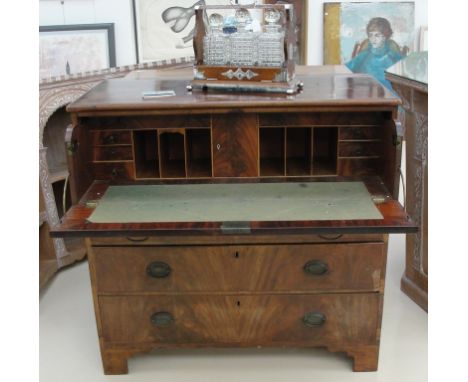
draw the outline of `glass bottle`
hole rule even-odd
[[[231,43],[230,45],[231,57],[230,62],[232,66],[252,66],[256,64],[257,58],[255,46],[256,39],[254,33],[246,28],[248,23],[251,22],[251,17],[249,12],[246,8],[241,8],[236,10],[235,17],[237,24],[237,31],[230,36]]]
[[[227,44],[226,37],[223,33],[222,27],[223,25],[223,18],[220,14],[214,13],[209,17],[209,25],[210,31],[204,36],[203,45],[204,49],[204,53],[203,57],[205,65],[225,65],[227,60],[226,59]]]
[[[278,23],[281,18],[281,13],[277,10],[273,8],[267,8],[264,13],[264,19],[265,23],[264,31],[258,38],[258,62],[260,66],[271,67],[281,67],[285,61],[284,42],[285,37],[280,25]]]

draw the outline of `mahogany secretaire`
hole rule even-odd
[[[327,347],[330,351],[345,352],[354,359],[354,371],[377,370],[383,300],[388,233],[415,232],[417,228],[397,201],[401,141],[395,120],[399,100],[369,76],[344,73],[335,68],[303,67],[296,71],[305,88],[297,95],[247,93],[187,92],[191,72],[183,70],[104,81],[68,107],[73,122],[67,133],[71,192],[75,203],[51,235],[86,237],[95,310],[103,364],[105,374],[127,374],[128,357],[159,348],[216,347]],[[143,91],[174,90],[174,96],[142,100]]]

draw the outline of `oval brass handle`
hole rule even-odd
[[[164,278],[169,276],[171,272],[171,267],[166,263],[158,261],[156,261],[149,264],[146,269],[147,274],[151,277],[156,278]]]
[[[310,327],[315,327],[323,325],[325,323],[326,319],[325,315],[320,312],[309,312],[304,315],[303,320],[304,325]]]
[[[150,317],[151,321],[155,326],[162,327],[166,327],[174,323],[175,321],[172,315],[168,312],[156,312]]]
[[[334,236],[330,236],[319,234],[319,238],[326,240],[336,240],[342,237],[344,235],[342,234],[338,234]]]
[[[306,263],[303,268],[305,272],[311,275],[322,275],[328,272],[328,266],[326,263],[319,260],[311,260]]]
[[[145,237],[127,237],[127,240],[134,242],[143,242],[147,240],[148,240],[149,237],[147,236]]]

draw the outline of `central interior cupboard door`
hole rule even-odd
[[[213,155],[213,173],[214,177],[253,177],[258,176],[258,137],[257,114],[247,114],[231,113],[233,114],[213,115],[212,119]]]

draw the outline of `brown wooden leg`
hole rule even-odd
[[[128,358],[126,353],[115,351],[104,351],[101,353],[104,372],[107,375],[128,374]]]
[[[358,372],[362,372],[377,371],[378,367],[379,346],[375,345],[361,345],[349,350],[348,353],[354,360],[353,371]]]

